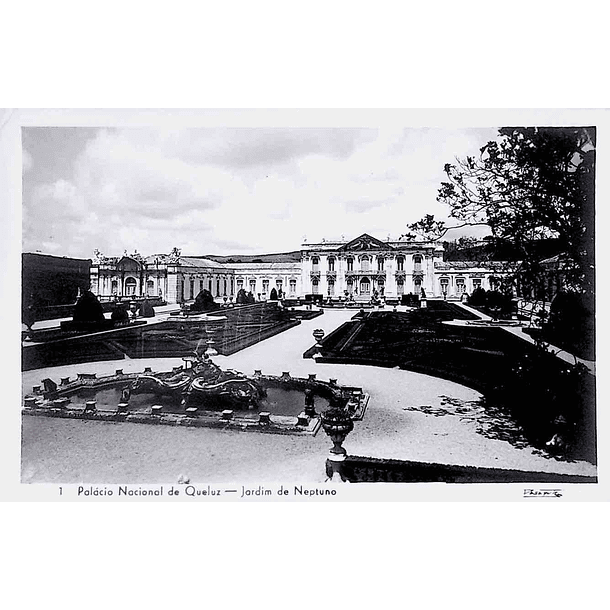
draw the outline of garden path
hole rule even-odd
[[[230,356],[217,356],[213,359],[222,367],[240,370],[248,374],[259,368],[266,374],[280,374],[286,370],[296,377],[316,373],[320,379],[337,378],[340,384],[361,386],[372,397],[364,419],[357,423],[344,444],[350,454],[418,461],[587,475],[595,475],[597,468],[586,462],[569,463],[546,457],[527,445],[515,446],[496,433],[505,424],[487,416],[478,402],[480,395],[474,390],[452,382],[408,371],[370,366],[319,363],[301,356],[313,343],[312,331],[320,327],[327,333],[353,317],[353,311],[331,310],[318,317]],[[323,432],[314,437],[298,437],[251,433],[237,433],[202,428],[194,429],[60,420],[26,417],[24,421],[22,475],[24,482],[172,482],[183,472],[194,482],[265,481],[323,482],[324,478],[324,460],[330,444]],[[46,376],[54,379],[79,372],[113,373],[116,368],[139,372],[146,366],[165,371],[182,362],[179,358],[164,359],[124,360],[74,365],[29,371],[22,375],[23,389],[28,392]]]

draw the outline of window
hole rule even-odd
[[[422,263],[422,256],[420,255],[414,255],[413,259],[414,267],[414,271],[421,271]]]
[[[361,270],[364,271],[369,271],[370,267],[370,261],[368,256],[363,256],[361,260]]]
[[[446,295],[448,291],[448,287],[449,281],[447,278],[443,278],[440,280],[441,292]]]
[[[204,287],[204,282],[205,281],[201,280],[199,282],[199,290],[200,292],[203,291]]]
[[[335,282],[333,281],[329,281],[328,284],[328,294],[329,296],[333,296],[335,293]]]
[[[252,292],[252,294],[255,294],[256,282],[255,280],[250,280],[249,284],[250,286],[250,292]]]
[[[399,257],[395,260],[397,260],[397,271],[404,271],[404,259],[403,257]]]
[[[194,298],[194,281],[192,278],[189,283],[190,293],[190,298]]]
[[[382,258],[378,258],[377,261],[377,267],[378,271],[383,271],[384,269],[384,259]]]
[[[148,280],[146,284],[147,288],[147,295],[150,296],[154,296],[154,283],[152,280]]]
[[[404,281],[401,279],[397,281],[397,294],[400,295],[404,294]]]
[[[473,290],[474,290],[478,288],[481,288],[481,279],[474,279],[472,280],[472,284]]]
[[[456,290],[457,294],[463,294],[465,291],[465,282],[464,278],[457,278],[456,281]]]
[[[419,293],[421,290],[421,283],[422,285],[421,279],[418,278],[414,280],[414,288],[416,293]]]
[[[353,262],[354,262],[352,258],[348,258],[350,259],[347,259],[347,271],[353,271]]]
[[[332,272],[335,271],[335,260],[333,257],[329,257],[331,258],[328,258],[328,271]]]
[[[263,293],[267,293],[269,289],[269,280],[263,280],[262,283],[262,289]]]
[[[312,257],[311,262],[312,260],[312,271],[318,271],[319,269],[319,258],[317,257]]]
[[[111,285],[111,292],[113,295],[117,295],[118,293],[118,281],[116,280],[112,280]]]
[[[135,278],[130,277],[125,279],[125,294],[128,296],[134,296],[136,293],[136,282]]]
[[[347,290],[348,294],[353,294],[353,281],[350,279],[348,279],[347,282]]]
[[[316,279],[315,278],[312,282],[312,293],[314,294],[318,294],[319,290],[319,281]]]
[[[289,285],[290,290],[290,294],[293,294],[293,296],[296,292],[296,280],[290,280]]]
[[[237,289],[238,291],[242,289],[243,287],[243,280],[237,280]]]

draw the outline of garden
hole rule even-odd
[[[323,339],[320,362],[349,363],[401,368],[450,380],[475,389],[483,395],[486,409],[499,410],[514,419],[532,445],[552,451],[567,459],[584,459],[595,463],[595,379],[586,368],[565,363],[548,353],[543,344],[532,345],[500,328],[443,324],[447,320],[476,318],[471,314],[453,303],[442,301],[428,301],[427,307],[406,312],[361,312]],[[313,357],[313,349],[305,352],[304,357]]]

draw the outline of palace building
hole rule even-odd
[[[422,288],[429,298],[459,298],[479,287],[493,289],[502,263],[479,263],[467,261],[445,262],[443,244],[433,241],[397,240],[382,241],[365,233],[350,241],[323,241],[319,243],[303,243],[297,260],[286,260],[286,255],[266,255],[266,263],[253,259],[249,262],[219,262],[210,258],[183,256],[177,248],[169,254],[157,254],[145,257],[137,253],[120,257],[106,257],[97,251],[91,267],[91,290],[101,299],[154,297],[170,303],[181,303],[194,300],[200,290],[207,289],[218,300],[234,298],[240,289],[250,292],[259,300],[267,300],[273,287],[287,298],[303,298],[310,294],[339,299],[348,296],[356,301],[368,301],[375,292],[389,299],[399,299],[407,293],[421,294]]]

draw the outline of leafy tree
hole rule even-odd
[[[545,270],[536,245],[543,239],[557,239],[562,280],[567,289],[585,294],[592,300],[594,292],[594,184],[596,129],[588,127],[557,128],[553,127],[505,127],[500,130],[498,139],[487,143],[476,157],[467,157],[445,165],[447,180],[441,184],[437,199],[450,207],[449,217],[457,221],[451,227],[429,215],[409,226],[408,236],[439,240],[449,229],[477,225],[489,226],[494,244],[510,244],[513,254],[509,271],[528,289],[535,292],[541,287],[545,277]]]

